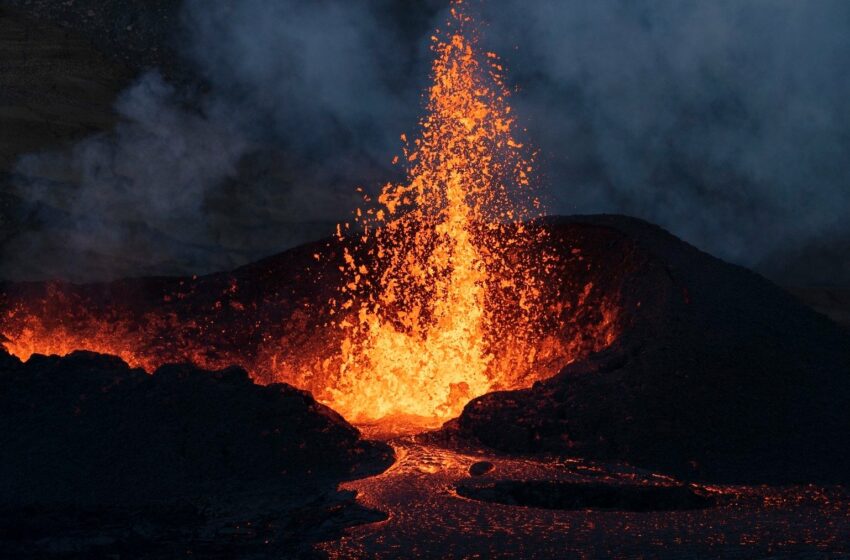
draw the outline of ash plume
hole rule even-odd
[[[197,84],[168,84],[155,73],[143,74],[115,105],[123,120],[114,132],[84,140],[69,150],[24,156],[15,170],[16,194],[28,203],[62,210],[42,216],[47,226],[22,232],[3,252],[4,276],[98,277],[123,274],[200,272],[237,265],[325,233],[355,207],[354,186],[376,189],[381,182],[399,178],[399,170],[387,165],[399,148],[398,134],[414,132],[429,64],[428,37],[444,20],[445,2],[246,1],[186,0],[180,7],[181,35],[176,41],[181,59],[196,72]],[[482,1],[483,41],[504,58],[515,92],[513,102],[533,144],[541,150],[539,161],[552,213],[622,212],[654,221],[701,248],[732,261],[781,276],[816,246],[850,239],[850,97],[850,4],[837,0],[670,1]],[[797,274],[799,281],[850,281],[849,267],[830,258]],[[66,254],[34,271],[26,260],[59,253]]]

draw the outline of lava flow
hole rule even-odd
[[[149,371],[169,362],[190,361],[206,369],[242,364],[259,383],[286,382],[309,391],[351,421],[389,433],[433,427],[458,414],[469,400],[491,391],[524,388],[559,371],[564,365],[609,345],[618,334],[619,284],[626,270],[602,272],[583,256],[578,239],[570,239],[535,220],[543,211],[533,193],[531,157],[517,137],[517,128],[498,55],[480,51],[472,21],[461,2],[455,2],[445,31],[433,37],[435,57],[420,136],[404,148],[408,181],[384,186],[374,204],[357,211],[355,223],[338,227],[338,236],[226,273],[180,280],[144,279],[84,286],[56,283],[0,284],[0,338],[8,351],[24,360],[34,353],[65,354],[78,348],[114,354]]]

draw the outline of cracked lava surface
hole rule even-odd
[[[576,459],[552,461],[528,458],[495,456],[476,449],[452,449],[433,443],[427,433],[390,440],[398,460],[382,474],[342,484],[342,488],[356,491],[359,504],[387,513],[387,520],[347,529],[344,538],[320,546],[332,558],[630,558],[634,557],[677,558],[705,557],[746,558],[773,556],[785,558],[815,558],[846,557],[850,552],[850,495],[841,487],[791,486],[784,487],[707,485],[694,488],[715,500],[713,507],[675,511],[560,510],[482,502],[457,495],[456,485],[463,481],[483,484],[500,480],[543,480],[596,484],[679,485],[672,478],[623,465],[602,464]],[[478,461],[488,461],[495,467],[481,477],[470,477],[469,467]]]

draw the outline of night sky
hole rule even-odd
[[[399,134],[415,135],[430,64],[429,37],[445,20],[446,2],[271,1],[80,1],[71,10],[41,2],[8,2],[22,18],[37,15],[92,44],[84,79],[113,84],[114,93],[99,99],[69,88],[66,112],[111,110],[118,116],[58,138],[47,133],[42,144],[15,145],[14,138],[3,138],[10,159],[0,175],[4,208],[0,263],[3,278],[94,280],[126,275],[201,273],[236,266],[331,232],[336,221],[347,220],[359,200],[355,186],[375,192],[384,181],[403,179],[403,169],[389,165],[401,146]],[[847,284],[850,277],[850,3],[840,0],[584,1],[494,0],[480,3],[482,43],[503,56],[514,95],[513,102],[530,143],[538,148],[539,184],[550,213],[627,213],[655,222],[702,249],[788,284]],[[37,98],[47,86],[7,82],[10,92],[28,91]],[[5,103],[13,108],[30,101],[9,94]]]

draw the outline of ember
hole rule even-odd
[[[371,431],[390,434],[435,427],[458,414],[469,400],[494,390],[518,389],[555,374],[568,363],[610,344],[617,334],[617,294],[599,293],[600,279],[588,280],[581,271],[581,249],[574,247],[566,263],[563,243],[549,240],[549,229],[533,223],[543,210],[530,185],[533,168],[523,144],[516,139],[516,125],[497,54],[480,52],[470,16],[455,2],[446,32],[434,36],[433,80],[419,138],[405,148],[408,183],[385,185],[373,206],[358,210],[356,224],[340,226],[335,240],[293,251],[290,266],[300,267],[300,274],[270,276],[257,265],[233,273],[173,282],[161,280],[119,282],[108,286],[18,285],[2,292],[6,310],[0,322],[6,350],[24,360],[34,353],[64,355],[78,348],[116,355],[151,372],[165,363],[188,361],[209,369],[241,364],[260,382],[284,381],[313,392],[319,400]]]
[[[847,331],[752,271],[720,260],[651,223],[624,215],[546,216],[540,198],[536,156],[516,115],[500,57],[487,51],[472,14],[490,13],[493,45],[525,45],[515,59],[526,93],[517,104],[540,118],[539,138],[570,147],[569,163],[556,152],[552,167],[572,208],[622,208],[659,218],[694,242],[713,238],[712,219],[730,227],[725,255],[756,263],[771,245],[740,248],[775,217],[784,220],[782,252],[794,252],[808,241],[790,238],[814,224],[836,224],[834,209],[816,219],[793,184],[836,185],[834,133],[842,123],[808,111],[777,127],[800,137],[817,130],[815,163],[784,181],[770,137],[783,138],[767,109],[790,106],[784,87],[796,75],[740,72],[788,53],[785,44],[762,40],[785,18],[807,24],[785,28],[808,59],[829,62],[835,41],[813,50],[797,27],[824,31],[825,12],[780,10],[763,21],[734,7],[680,18],[614,1],[587,11],[508,1],[487,9],[477,0],[448,0],[446,23],[430,37],[432,62],[418,127],[393,161],[407,176],[371,189],[336,234],[228,271],[198,276],[133,278],[89,284],[0,281],[0,549],[5,557],[415,558],[850,557],[850,338]],[[0,137],[0,258],[10,279],[87,272],[84,278],[114,278],[130,269],[189,274],[269,251],[267,244],[288,244],[285,231],[313,222],[330,234],[339,217],[338,180],[379,172],[372,156],[385,137],[383,124],[404,117],[411,62],[441,3],[269,2],[79,0],[65,3],[21,0],[0,9],[0,61],[21,83],[3,98],[0,122],[100,133],[88,139],[51,134],[44,145]],[[87,113],[94,96],[77,69],[95,59],[56,56],[100,34],[122,68],[146,50],[180,62],[142,75],[117,97],[105,96],[99,125]],[[18,19],[17,10],[74,15],[55,30]],[[699,39],[698,57],[680,56],[681,30]],[[673,112],[645,111],[648,99],[675,105]],[[735,33],[755,37],[756,49],[741,49]],[[734,23],[736,32],[715,33],[720,20]],[[793,107],[821,107],[804,95]],[[760,142],[738,142],[754,129]],[[54,96],[70,111],[53,112]],[[321,195],[304,197],[304,184]]]
[[[357,259],[346,252],[347,281],[342,288],[342,309],[354,311],[339,322],[345,330],[339,379],[327,393],[328,402],[357,422],[403,413],[431,424],[457,415],[468,400],[496,388],[514,388],[531,383],[536,346],[540,341],[542,273],[549,256],[526,251],[546,230],[527,230],[521,222],[540,213],[540,204],[530,193],[529,178],[532,168],[513,136],[515,122],[501,76],[502,68],[495,54],[479,52],[469,16],[462,13],[459,1],[452,10],[448,31],[434,40],[433,84],[429,90],[428,115],[421,121],[421,136],[405,149],[410,181],[403,185],[386,184],[378,198],[378,207],[356,212],[363,230],[362,242],[368,245],[365,258]]]

